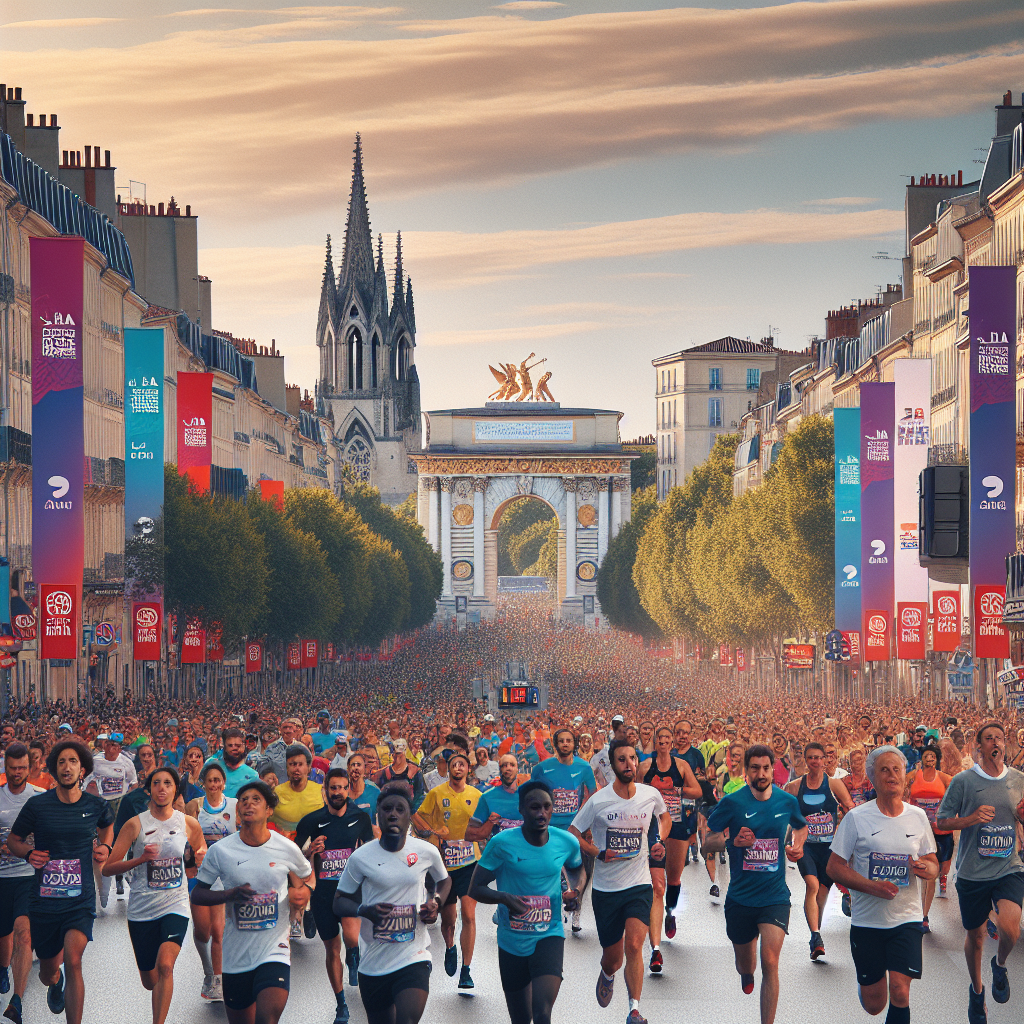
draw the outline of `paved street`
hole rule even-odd
[[[646,978],[642,1009],[652,1024],[703,1022],[758,1022],[757,996],[742,995],[724,928],[722,909],[709,903],[704,870],[690,866],[684,873],[677,939],[663,942],[665,975]],[[809,961],[806,928],[801,909],[802,885],[795,869],[787,872],[794,899],[791,934],[783,951],[779,1024],[808,1020],[868,1021],[858,1004],[848,941],[848,920],[840,914],[838,897],[830,903],[822,932],[828,954],[818,965]],[[150,1018],[148,997],[139,983],[125,924],[126,904],[121,900],[96,921],[95,940],[86,954],[87,998],[85,1024],[145,1024]],[[966,973],[962,952],[962,936],[955,898],[935,901],[931,920],[933,931],[925,940],[925,978],[911,989],[913,1016],[951,1023],[966,1020]],[[433,933],[434,973],[424,1024],[448,1024],[460,1020],[508,1021],[497,972],[496,949],[489,908],[479,908],[480,931],[473,971],[477,986],[474,997],[460,996],[441,966],[442,943],[437,929]],[[554,1016],[556,1021],[613,1021],[625,1019],[628,1003],[620,972],[613,1001],[606,1011],[596,1006],[593,991],[600,951],[588,905],[583,936],[567,942],[564,985]],[[321,942],[303,940],[293,946],[292,992],[283,1023],[331,1024],[335,1003],[324,973]],[[202,979],[198,957],[189,938],[178,962],[170,1024],[219,1022],[226,1019],[222,1004],[202,1004],[198,995]],[[989,1020],[994,1024],[1020,1020],[1024,1001],[1024,941],[1010,958],[1011,1002],[1001,1007],[989,999]],[[55,1020],[45,1006],[45,991],[33,975],[25,1000],[25,1024]],[[356,989],[346,989],[354,1023],[366,1021]],[[986,963],[996,944],[987,942]]]

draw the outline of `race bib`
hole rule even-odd
[[[472,842],[463,840],[444,840],[442,846],[443,859],[446,867],[450,869],[466,866],[474,861],[474,851]]]
[[[673,822],[682,822],[682,802],[681,793],[677,787],[673,787],[670,789],[660,791],[667,810]]]
[[[123,787],[124,783],[122,778],[118,776],[112,777],[103,777],[100,779],[101,787],[101,793],[105,796],[118,796],[122,794]]]
[[[941,800],[937,798],[921,798],[917,800],[917,806],[924,811],[930,824],[935,825],[937,810]]]
[[[529,909],[522,915],[509,914],[509,926],[512,931],[531,933],[539,933],[546,932],[550,927],[552,916],[550,898],[546,896],[524,896],[519,897],[529,905]]]
[[[400,943],[412,941],[415,935],[416,925],[416,909],[414,905],[395,905],[387,915],[381,919],[380,923],[373,925],[373,938],[383,942]]]
[[[806,817],[808,830],[807,841],[812,842],[831,842],[835,828],[835,818],[830,812],[809,813]]]
[[[24,865],[26,862],[21,858],[9,853],[0,854],[0,869],[12,867],[18,865]],[[0,826],[0,845],[6,844],[12,828],[5,826]]]
[[[147,885],[149,889],[166,890],[181,886],[184,875],[182,860],[176,856],[167,858],[160,858],[147,862]]]
[[[995,824],[989,823],[981,826],[978,835],[978,845],[977,849],[979,856],[987,857],[1008,858],[1013,853],[1015,846],[1015,830],[1013,824]]]
[[[631,859],[637,856],[642,848],[643,832],[642,828],[608,828],[606,835],[606,847],[605,860]]]
[[[503,831],[508,829],[521,827],[523,824],[523,819],[518,819],[500,818],[494,830],[495,833]]]
[[[42,870],[39,893],[43,898],[73,898],[82,896],[82,865],[79,859],[49,860]]]
[[[579,809],[579,792],[574,789],[553,789],[553,814],[575,814]]]
[[[743,871],[772,871],[777,869],[779,862],[779,839],[777,837],[755,839],[752,846],[746,848],[744,853],[743,866]]]
[[[902,888],[910,885],[910,855],[870,852],[869,857],[869,879],[873,881],[888,881]]]
[[[320,870],[317,877],[321,880],[339,880],[352,853],[353,849],[325,849],[320,855]]]
[[[278,893],[275,891],[267,893],[257,893],[248,904],[235,904],[236,927],[241,931],[247,931],[268,930],[276,927],[278,919]]]

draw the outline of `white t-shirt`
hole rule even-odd
[[[596,861],[593,885],[595,890],[610,892],[623,890],[632,886],[652,884],[648,861],[649,851],[647,835],[653,818],[667,812],[666,806],[660,792],[651,786],[638,782],[633,798],[621,798],[610,785],[600,789],[580,810],[571,823],[581,834],[591,829],[596,847],[616,855],[612,860]]]
[[[255,901],[247,905],[227,904],[223,948],[223,972],[230,974],[244,973],[270,961],[290,964],[288,881],[289,871],[302,879],[309,879],[312,867],[295,843],[278,833],[272,831],[267,842],[257,848],[245,844],[240,833],[231,834],[210,847],[197,874],[199,881],[212,885],[219,879],[227,889],[247,883],[258,893]]]
[[[394,908],[389,918],[376,927],[366,918],[361,918],[359,944],[360,954],[359,973],[375,976],[388,974],[417,962],[430,962],[428,928],[419,918],[420,907],[427,899],[425,879],[428,874],[439,885],[448,875],[437,848],[431,844],[409,835],[401,851],[393,852],[386,850],[377,839],[356,849],[349,858],[338,886],[339,892],[354,893],[361,886],[361,904],[391,903]]]
[[[482,766],[478,765],[473,770],[473,774],[475,778],[480,784],[485,785],[491,780],[499,776],[499,768],[498,763],[490,760]]]
[[[95,782],[98,795],[109,801],[123,797],[138,782],[137,773],[133,763],[122,755],[110,761],[105,755],[94,759],[93,772],[86,780],[86,787],[91,782]]]
[[[856,807],[844,816],[835,832],[831,851],[846,860],[855,871],[870,879],[894,881],[900,892],[892,901],[851,890],[853,926],[888,929],[906,923],[921,922],[923,917],[921,882],[911,869],[909,857],[919,858],[937,850],[932,830],[924,810],[905,802],[902,813],[896,817],[885,816],[872,801]]]
[[[844,778],[849,775],[849,772],[840,766],[837,767],[834,774],[829,777],[836,780],[840,780]]]
[[[432,789],[448,781],[448,774],[442,776],[435,768],[424,775],[423,779],[424,789],[429,792]]]
[[[336,753],[331,763],[330,768],[342,768],[347,769],[348,761],[351,755],[348,753],[344,754]]]
[[[10,791],[9,783],[0,787],[0,845],[7,842],[8,837],[22,807],[32,797],[46,791],[27,783],[21,793],[14,795]],[[23,858],[10,854],[0,854],[0,878],[6,879],[32,877],[36,870]]]
[[[610,786],[615,780],[615,777],[611,767],[607,745],[592,756],[590,764],[595,776],[602,787]]]

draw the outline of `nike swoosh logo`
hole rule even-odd
[[[916,838],[916,836],[911,834],[906,834],[904,835],[908,838]]]
[[[872,837],[879,834],[881,830],[880,830],[870,834]]]
[[[748,812],[750,813],[745,813],[745,818],[750,818],[754,816],[757,812]]]
[[[775,818],[779,818],[785,816],[786,811],[775,815]]]

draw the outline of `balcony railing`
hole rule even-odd
[[[941,444],[930,447],[928,451],[928,464],[932,466],[945,464],[950,465],[969,465],[968,447],[958,444]]]
[[[934,409],[950,401],[955,397],[956,391],[956,385],[951,385],[933,394],[931,398],[931,408]]]

